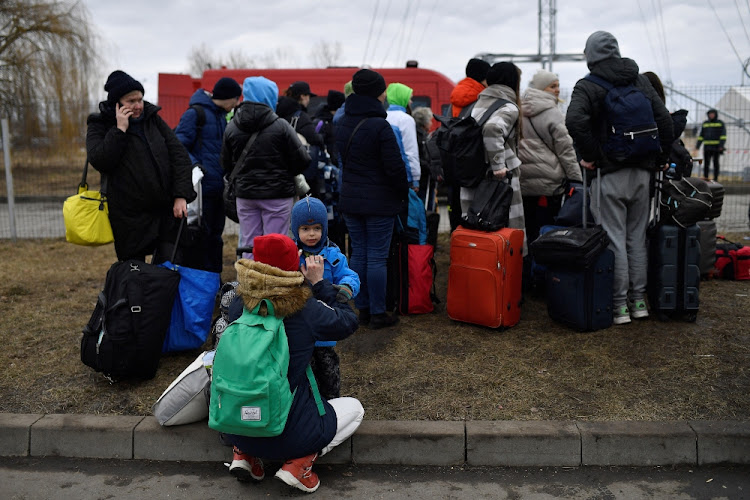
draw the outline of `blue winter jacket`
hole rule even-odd
[[[191,161],[202,165],[205,176],[202,181],[202,190],[204,195],[214,195],[221,194],[224,188],[223,171],[219,160],[224,132],[227,124],[226,119],[226,112],[212,101],[210,95],[204,89],[198,89],[193,95],[189,102],[190,106],[197,104],[203,107],[206,119],[201,131],[202,139],[199,144],[197,133],[197,110],[190,108],[184,112],[175,131],[178,138],[188,151]]]
[[[336,126],[336,147],[343,161],[342,184],[340,190],[339,208],[343,214],[378,216],[388,216],[397,214],[405,211],[409,187],[406,174],[406,168],[391,125],[385,120],[386,112],[380,101],[375,98],[352,93],[345,101],[345,113]],[[352,140],[348,152],[347,145],[354,129],[365,119]]]
[[[317,255],[323,256],[324,262],[324,268],[323,279],[328,281],[335,285],[345,285],[349,287],[352,293],[352,298],[357,296],[361,287],[359,275],[349,267],[346,257],[336,245],[332,243],[323,248]],[[315,343],[315,347],[331,347],[336,345],[336,341],[326,340],[320,340]],[[305,259],[305,250],[300,257],[300,266],[304,265]]]

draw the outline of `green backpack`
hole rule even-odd
[[[245,308],[241,317],[230,324],[225,330],[217,347],[213,365],[209,414],[209,427],[220,432],[253,437],[271,437],[280,435],[284,430],[294,397],[287,378],[290,355],[283,319],[275,316],[272,303],[266,298],[251,311]],[[311,369],[308,364],[307,375],[320,415],[325,415],[325,410]],[[257,313],[264,301],[267,305],[268,315],[263,317]]]

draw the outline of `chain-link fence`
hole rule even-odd
[[[79,132],[71,139],[69,127],[54,127],[54,120],[45,119],[46,126],[34,128],[11,117],[10,124],[10,152],[13,193],[9,195],[4,159],[6,151],[0,151],[0,164],[4,168],[0,178],[0,239],[12,238],[11,226],[15,227],[15,236],[19,238],[64,237],[62,205],[65,198],[76,193],[85,161],[85,123],[78,124]],[[719,116],[727,126],[726,152],[721,159],[720,179],[727,191],[721,216],[717,222],[720,231],[743,231],[748,229],[748,212],[750,201],[750,87],[711,86],[666,88],[667,106],[671,111],[688,109],[688,125],[682,139],[691,152],[708,109],[717,109]],[[100,182],[99,173],[90,168],[87,181],[92,188],[97,188]],[[560,93],[565,103],[569,102],[570,89],[565,89]],[[236,226],[229,223],[227,231],[236,233]],[[22,110],[14,116],[27,116],[26,111]],[[703,175],[696,167],[692,175]],[[96,110],[96,104],[91,103],[90,110]],[[11,224],[11,211],[15,223]],[[44,109],[56,109],[53,105]]]

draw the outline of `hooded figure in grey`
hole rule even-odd
[[[591,69],[597,63],[603,60],[613,58],[620,58],[619,44],[616,39],[611,33],[604,31],[597,31],[590,35],[585,46],[584,53],[588,68]]]
[[[645,295],[647,276],[646,230],[649,214],[649,184],[653,169],[666,162],[672,143],[672,121],[669,113],[646,76],[640,75],[638,66],[632,59],[621,57],[618,43],[613,34],[599,30],[588,37],[584,51],[588,67],[592,74],[617,86],[635,85],[650,102],[657,128],[662,151],[650,157],[629,158],[619,161],[606,155],[603,151],[609,129],[606,118],[605,101],[607,90],[593,81],[582,79],[576,83],[566,117],[566,124],[583,167],[592,172],[601,172],[601,180],[593,179],[591,192],[601,189],[601,199],[592,195],[591,209],[597,224],[601,224],[611,239],[610,247],[615,255],[614,284],[613,290],[614,324],[624,324],[648,316]]]

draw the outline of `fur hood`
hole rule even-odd
[[[312,295],[310,288],[304,285],[305,279],[300,271],[285,271],[269,265],[247,259],[241,259],[234,264],[238,274],[238,290],[247,309],[252,310],[263,299],[269,299],[274,307],[276,317],[286,317],[301,310]]]

